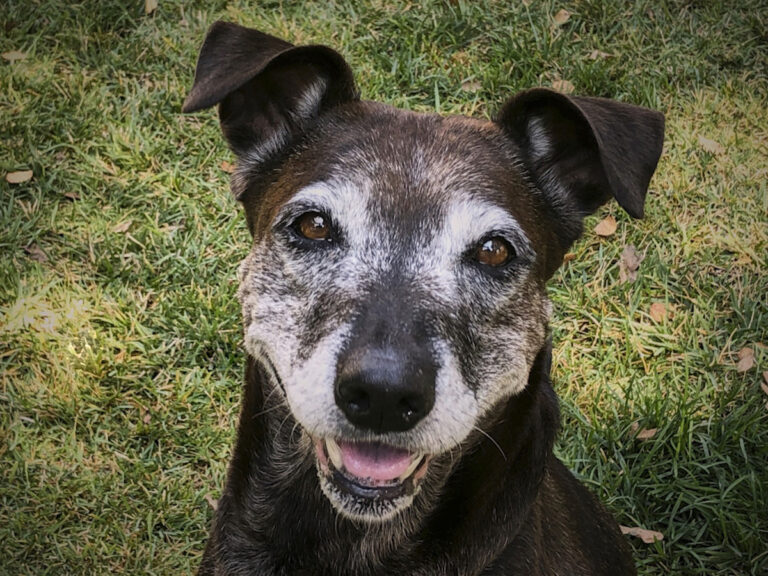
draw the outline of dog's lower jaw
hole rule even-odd
[[[312,445],[303,431],[283,421],[291,415],[267,395],[266,373],[253,359],[249,359],[241,420],[231,466],[199,575],[206,576],[261,574],[265,576],[290,575],[378,576],[401,572],[420,576],[525,574],[626,575],[635,574],[616,525],[603,511],[598,526],[585,528],[599,533],[594,541],[611,542],[604,551],[580,550],[578,511],[580,507],[594,511],[595,501],[551,454],[558,420],[557,401],[549,381],[550,346],[546,345],[537,356],[526,389],[507,403],[500,418],[480,424],[491,440],[478,433],[475,447],[452,464],[448,458],[431,463],[427,480],[408,506],[386,520],[377,523],[355,521],[340,515],[320,488]],[[550,538],[571,539],[560,543],[559,553],[567,546],[571,560],[545,557],[533,542]],[[567,500],[552,501],[564,493]],[[590,560],[596,554],[599,564]]]
[[[360,461],[365,465],[365,458],[357,458],[357,464],[349,471],[345,466],[345,462],[349,462],[350,443],[342,443],[343,449],[334,439],[315,439],[314,443],[318,480],[322,491],[339,513],[351,520],[362,522],[387,522],[411,505],[420,488],[421,481],[426,474],[430,456],[410,453],[402,449],[395,449],[379,443],[365,443],[358,445],[367,448],[351,451],[364,453],[369,452],[379,460],[384,452],[384,469],[377,472],[376,468],[361,466]]]

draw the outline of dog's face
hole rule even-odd
[[[524,386],[531,363],[544,342],[548,315],[541,270],[547,248],[535,224],[546,220],[546,212],[527,195],[528,187],[521,177],[510,170],[501,130],[464,120],[412,114],[363,103],[345,118],[342,132],[335,121],[316,131],[310,165],[301,153],[288,161],[283,177],[266,190],[262,202],[274,209],[261,217],[252,251],[241,267],[240,290],[245,326],[245,344],[249,354],[269,359],[298,423],[316,442],[323,489],[343,512],[382,519],[408,503],[431,458],[461,445],[489,409]],[[388,126],[387,134],[374,133],[375,126]],[[382,499],[380,487],[395,497]]]
[[[632,215],[641,216],[646,187],[660,153],[662,124],[658,114],[635,107],[591,99],[572,99],[547,91],[531,91],[508,102],[495,123],[417,114],[358,100],[349,70],[339,55],[325,47],[295,48],[283,41],[237,26],[219,23],[212,28],[201,53],[195,84],[184,108],[189,111],[219,103],[222,128],[239,161],[232,188],[244,204],[254,244],[239,273],[246,350],[271,370],[276,393],[284,394],[294,418],[311,440],[322,489],[342,515],[370,521],[385,521],[410,505],[422,482],[442,473],[435,463],[461,449],[497,406],[523,389],[535,357],[546,341],[549,309],[544,285],[581,229],[581,218],[613,195]],[[649,148],[645,151],[631,150],[636,141]]]

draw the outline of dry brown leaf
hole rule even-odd
[[[611,54],[595,49],[590,53],[589,58],[591,60],[603,59],[611,57]]]
[[[567,80],[561,79],[557,79],[552,84],[552,88],[557,91],[564,94],[569,94],[574,92],[575,88],[573,84]]]
[[[461,83],[461,89],[467,92],[478,92],[482,87],[481,83],[477,81],[470,81],[468,80]]]
[[[145,0],[145,13],[146,15],[150,15],[157,9],[158,5],[158,0]]]
[[[561,9],[554,15],[553,19],[556,26],[560,26],[566,23],[570,19],[571,13],[565,9]]]
[[[72,201],[79,200],[80,198],[79,194],[76,192],[67,192],[62,195],[67,199],[72,200]]]
[[[143,416],[142,420],[144,424],[149,424],[151,421],[151,413],[148,411],[146,411]]]
[[[638,253],[636,249],[633,245],[626,245],[621,255],[619,263],[619,274],[621,283],[630,282],[634,282],[637,278],[638,272],[642,258]]]
[[[212,510],[216,511],[218,507],[218,500],[213,498],[210,494],[206,494],[204,497],[206,501],[212,509]]]
[[[736,367],[737,371],[741,372],[745,372],[751,369],[755,365],[755,361],[754,350],[749,347],[744,347],[739,351],[737,355],[739,359]]]
[[[665,304],[661,302],[653,302],[650,307],[650,315],[654,322],[660,322],[666,318],[668,313]]]
[[[571,252],[567,252],[563,257],[563,261],[564,263],[572,261],[576,259],[576,254]]]
[[[118,233],[125,233],[129,229],[132,224],[132,220],[129,219],[122,222],[118,224],[113,228],[113,232]]]
[[[608,215],[595,226],[594,231],[598,236],[605,237],[610,237],[616,232],[617,228],[617,222],[612,215]]]
[[[698,138],[698,142],[701,147],[706,151],[712,154],[721,154],[726,150],[722,145],[715,141],[707,138],[700,135]]]
[[[657,541],[661,541],[664,537],[662,533],[637,527],[629,527],[621,525],[620,528],[622,534],[638,537],[646,544],[651,544]]]
[[[34,243],[24,248],[25,251],[31,260],[39,262],[44,262],[48,261],[48,255],[36,244]]]
[[[658,428],[646,429],[640,427],[639,421],[633,421],[630,426],[630,434],[640,440],[646,440],[654,437],[657,432]]]
[[[761,383],[761,388],[763,392],[767,395],[768,395],[768,370],[767,372],[763,372],[763,378],[764,382]]]
[[[7,61],[13,62],[25,59],[27,56],[27,54],[19,51],[10,51],[2,53],[2,58]]]
[[[33,170],[25,170],[23,171],[17,171],[11,172],[6,174],[5,178],[8,183],[12,184],[16,184],[23,183],[28,181],[32,178],[33,174]]]
[[[220,168],[225,172],[230,174],[234,172],[235,168],[234,164],[227,161],[222,161],[220,165]]]

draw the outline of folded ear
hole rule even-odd
[[[247,156],[250,163],[265,161],[281,151],[324,110],[358,98],[351,70],[340,54],[325,46],[310,46],[296,47],[287,42],[256,30],[225,22],[215,22],[210,29],[200,51],[193,86],[183,105],[182,112],[193,112],[219,104],[219,114],[222,130],[233,151],[239,156]]]
[[[571,97],[546,89],[533,89],[514,96],[502,108],[497,122],[518,145],[526,168],[556,209],[575,210],[580,217],[590,214],[612,197],[634,218],[643,217],[645,196],[662,150],[664,130],[664,116],[659,112],[636,106],[599,98]]]

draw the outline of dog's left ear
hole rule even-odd
[[[546,89],[539,88],[520,93],[508,101],[501,110],[497,122],[518,145],[526,168],[554,207],[572,212],[581,217],[591,213],[613,196],[632,217],[641,218],[644,212],[644,203],[649,182],[654,172],[662,150],[664,131],[664,115],[656,111],[611,100],[587,97],[571,97]]]
[[[262,162],[284,152],[296,136],[303,131],[324,111],[341,103],[358,99],[352,72],[342,56],[330,48],[318,45],[297,47],[285,41],[259,31],[231,23],[218,21],[212,25],[202,46],[196,68],[194,83],[183,105],[182,112],[193,112],[219,104],[219,115],[222,131],[232,150],[240,157],[247,156],[251,164]]]

